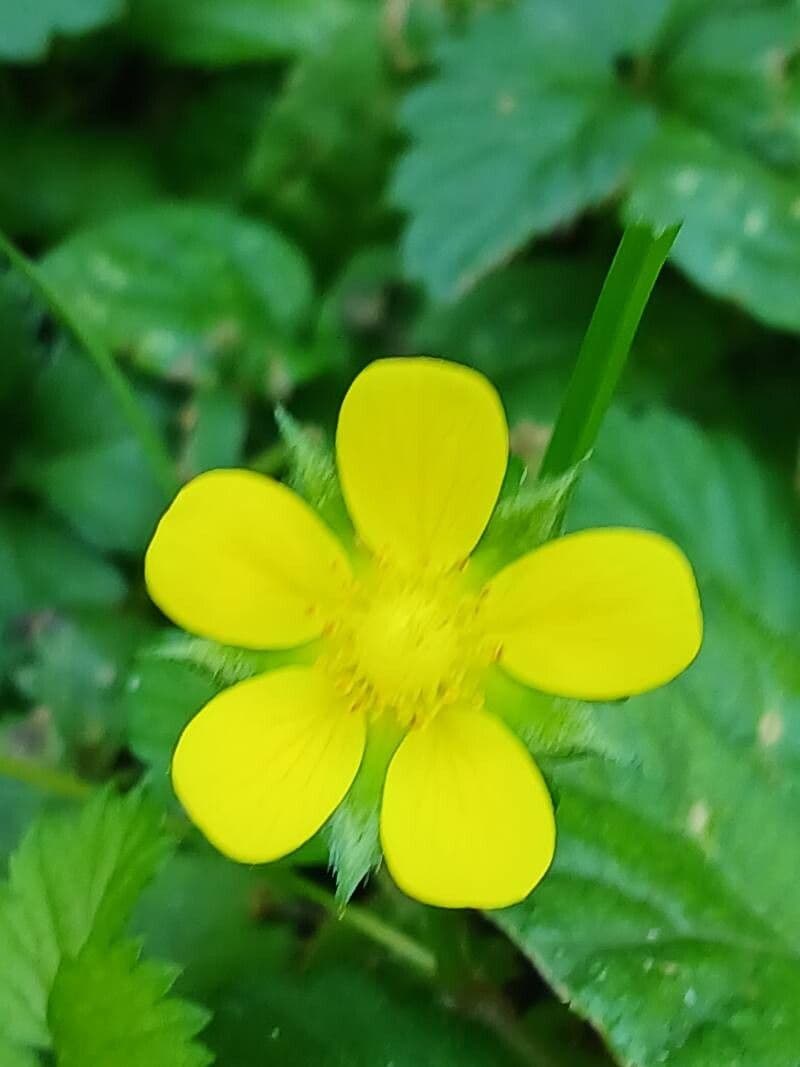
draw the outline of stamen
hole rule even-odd
[[[337,691],[346,699],[351,712],[363,710],[372,718],[391,714],[405,727],[422,726],[442,709],[461,704],[472,707],[481,705],[482,676],[497,654],[482,637],[477,626],[478,599],[466,589],[459,569],[445,575],[407,575],[382,555],[354,587],[345,609],[322,629],[326,647],[319,666],[330,676]]]

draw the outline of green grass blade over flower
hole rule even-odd
[[[540,470],[540,477],[552,477],[562,473],[582,460],[593,446],[625,365],[635,333],[657,278],[678,232],[677,226],[656,234],[645,225],[631,225],[625,231],[605,281],[589,325]]]

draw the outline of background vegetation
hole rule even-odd
[[[12,856],[0,898],[0,1064],[4,1067],[196,1067],[213,1053],[222,1067],[484,1067],[493,1066],[796,1067],[800,1040],[800,550],[796,527],[800,296],[800,7],[792,0],[384,0],[52,0],[27,4],[0,0],[0,227],[36,264],[5,258],[0,273],[0,628],[0,867]],[[352,375],[376,356],[423,351],[476,365],[499,384],[519,455],[535,469],[623,221],[684,225],[641,328],[620,395],[569,510],[570,526],[632,522],[675,537],[697,567],[708,633],[699,662],[674,686],[619,706],[553,710],[532,741],[558,799],[559,848],[552,874],[525,904],[491,916],[433,911],[404,899],[379,871],[340,918],[323,835],[282,865],[250,871],[217,858],[190,833],[169,790],[167,763],[181,726],[235,667],[215,647],[180,640],[146,600],[141,555],[173,482],[214,466],[246,464],[282,476],[301,446],[307,475]],[[278,402],[307,430],[287,446],[274,421]]]

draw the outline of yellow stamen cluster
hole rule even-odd
[[[325,627],[325,651],[319,663],[353,711],[362,710],[372,718],[392,713],[404,727],[425,725],[441,708],[454,705],[480,707],[482,678],[493,657],[493,650],[481,634],[477,624],[477,598],[465,588],[461,574],[410,575],[383,559],[374,563],[355,583],[347,608]]]

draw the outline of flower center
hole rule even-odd
[[[403,726],[423,725],[442,707],[455,704],[479,705],[481,701],[481,680],[492,656],[477,627],[477,599],[465,590],[458,575],[410,576],[385,563],[375,563],[356,585],[346,610],[326,628],[326,648],[320,663],[331,676],[338,691],[347,697],[353,710],[362,709],[373,717],[391,712]]]

